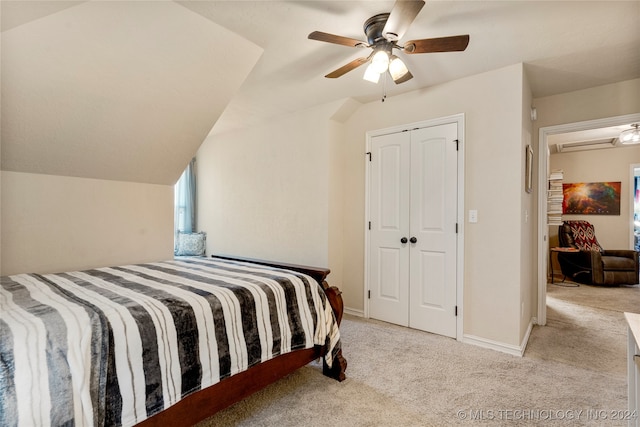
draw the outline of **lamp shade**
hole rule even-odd
[[[363,79],[368,81],[372,83],[378,83],[380,77],[380,73],[376,71],[374,66],[373,64],[369,64],[366,69]]]
[[[389,64],[389,72],[394,82],[401,83],[411,78],[412,77],[408,69],[402,60],[398,56],[393,55]]]
[[[640,133],[639,124],[633,124],[631,129],[628,129],[621,132],[618,138],[621,143],[627,145],[640,143]]]
[[[389,63],[389,55],[384,50],[378,50],[373,56],[371,60],[371,66],[373,66],[372,70],[380,74],[384,72],[388,69]]]

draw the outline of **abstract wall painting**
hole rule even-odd
[[[595,182],[591,183],[563,183],[563,214],[590,215],[620,215],[620,206],[621,182]]]

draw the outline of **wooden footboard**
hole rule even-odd
[[[268,361],[252,367],[245,371],[225,379],[214,385],[186,397],[173,406],[138,424],[139,427],[162,426],[190,426],[243,399],[324,355],[326,350],[322,347],[318,346],[310,349],[300,350],[285,354]],[[325,279],[330,272],[329,269],[312,267],[246,258],[216,255],[212,258],[249,262],[279,268],[284,268],[303,273],[312,277],[322,285],[335,314],[338,325],[341,321],[343,312],[343,304],[341,293],[337,287],[329,287]],[[340,381],[344,381],[347,364],[340,350],[334,359],[331,369],[324,363],[323,374]]]

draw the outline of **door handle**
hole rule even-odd
[[[402,237],[401,240],[400,240],[402,244],[406,244],[408,240],[407,239],[406,237]]]
[[[410,240],[411,243],[415,243],[417,242],[417,238],[415,237],[411,237]]]

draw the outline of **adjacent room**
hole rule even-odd
[[[0,67],[0,425],[358,425],[440,426],[487,422],[533,424],[571,421],[575,425],[639,422],[635,410],[640,394],[633,363],[635,314],[640,315],[638,252],[640,242],[640,141],[632,140],[640,122],[640,1],[217,1],[35,1],[1,0]],[[589,236],[587,252],[578,249],[579,236]]]

